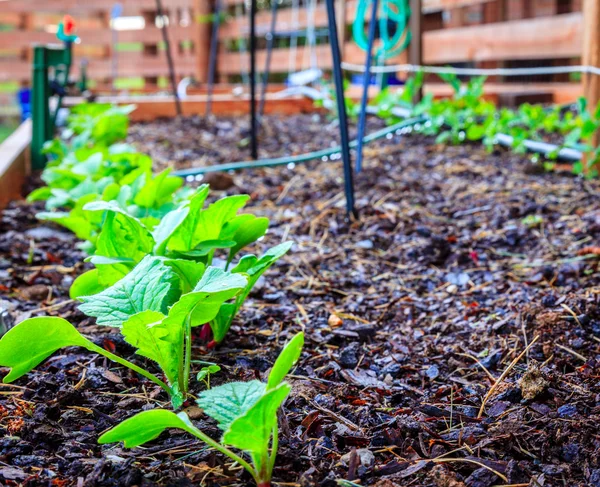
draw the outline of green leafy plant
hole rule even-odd
[[[541,105],[523,104],[515,110],[505,108],[499,109],[483,98],[484,77],[476,77],[463,84],[455,74],[443,74],[439,76],[451,86],[453,93],[449,99],[434,99],[429,93],[416,106],[413,102],[415,91],[422,87],[423,77],[422,73],[418,73],[408,79],[404,89],[401,93],[384,90],[377,95],[370,106],[376,108],[377,114],[389,123],[398,122],[398,108],[404,109],[406,116],[428,115],[429,120],[425,123],[415,127],[415,131],[436,137],[436,142],[443,144],[458,144],[468,141],[481,141],[490,152],[498,143],[498,135],[503,134],[512,137],[512,149],[519,154],[527,152],[526,141],[531,140],[543,140],[551,136],[562,136],[562,141],[553,152],[546,154],[546,158],[552,160],[558,157],[561,148],[568,147],[579,149],[586,155],[587,167],[581,162],[573,164],[573,172],[591,177],[598,175],[595,167],[600,159],[600,148],[592,146],[589,142],[600,129],[600,104],[593,113],[589,113],[584,99],[579,100],[577,112],[560,106],[548,108]]]
[[[154,375],[124,359],[102,349],[85,338],[68,322],[60,318],[34,318],[23,321],[7,333],[0,341],[0,366],[12,367],[11,372],[4,378],[4,382],[11,382],[29,371],[58,349],[68,346],[80,346],[101,354],[116,362],[131,368],[161,386],[169,395],[176,410],[181,406],[188,394],[191,365],[191,335],[192,327],[204,324],[215,318],[223,304],[244,290],[249,279],[241,273],[236,274],[212,267],[194,269],[197,282],[189,292],[182,294],[177,273],[181,271],[178,262],[159,257],[146,256],[128,275],[111,287],[94,296],[84,298],[80,309],[89,316],[97,317],[97,324],[118,327],[126,342],[133,346],[138,354],[154,361],[167,379],[166,383]]]
[[[193,424],[185,413],[176,414],[169,411],[158,409],[140,413],[126,420],[102,435],[98,441],[102,444],[124,441],[125,446],[131,448],[142,445],[156,438],[165,430],[171,428],[184,430],[230,458],[246,469],[259,487],[270,487],[278,448],[278,427],[277,412],[292,389],[284,380],[300,356],[304,342],[304,334],[299,332],[285,347],[274,364],[266,384],[258,381],[228,383],[202,392],[198,400],[198,404],[208,416],[216,420],[223,434],[219,443],[197,428]],[[250,462],[230,449],[240,450],[248,455]]]
[[[225,268],[229,268],[232,262],[243,248],[259,239],[266,233],[269,222],[267,218],[237,213],[248,201],[250,196],[242,195],[226,197],[204,208],[209,189],[205,184],[177,207],[166,213],[151,232],[146,221],[133,216],[114,202],[96,201],[85,205],[81,211],[101,214],[103,221],[101,230],[97,237],[95,254],[88,259],[97,267],[77,277],[71,288],[71,297],[88,301],[100,292],[96,298],[102,300],[105,296],[101,292],[127,276],[136,265],[147,255],[165,257],[176,268],[182,292],[188,292],[195,283],[194,278],[207,267],[213,264],[215,254],[219,249],[226,252]],[[247,285],[232,303],[224,303],[219,312],[210,322],[214,344],[222,342],[235,316],[262,274],[291,248],[291,243],[287,242],[272,248],[259,258],[251,254],[243,256],[231,270],[231,274],[247,276]]]

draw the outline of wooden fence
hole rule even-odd
[[[136,17],[144,22],[141,29],[133,28],[122,30],[111,30],[111,12],[116,0],[7,0],[0,3],[0,22],[5,28],[0,33],[0,81],[29,81],[31,74],[31,46],[36,43],[57,43],[55,33],[59,22],[66,13],[76,19],[78,34],[83,42],[74,46],[75,62],[75,73],[79,72],[77,66],[83,59],[87,59],[89,77],[102,83],[109,83],[113,75],[113,60],[116,59],[116,71],[118,78],[142,77],[151,84],[168,75],[168,71],[160,27],[160,20],[156,14],[155,0],[118,0],[122,7],[122,17]],[[198,21],[210,13],[211,5],[205,0],[171,0],[164,2],[164,11],[169,23],[169,34],[178,77],[194,76],[202,80],[206,74],[207,57],[206,44],[211,31],[208,23]]]
[[[481,67],[510,66],[516,64],[546,65],[579,63],[583,44],[581,7],[584,0],[423,0],[423,61],[428,64],[439,65],[463,63]],[[146,26],[139,30],[118,30],[118,51],[114,49],[110,12],[115,0],[5,0],[0,3],[0,22],[11,30],[0,31],[0,81],[28,81],[31,73],[31,45],[35,42],[55,42],[53,31],[61,16],[67,13],[76,18],[82,43],[74,48],[77,62],[84,58],[89,60],[89,76],[104,85],[111,83],[113,55],[117,58],[118,78],[143,77],[147,85],[154,86],[159,78],[167,76],[168,70],[154,0],[121,0],[124,16],[143,18]],[[210,14],[213,8],[211,0],[163,0],[167,16],[177,77],[192,76],[201,81],[206,80],[210,39]],[[247,40],[248,28],[247,6],[243,0],[222,0],[227,9],[227,20],[220,28],[217,74],[219,82],[235,82],[248,72]],[[316,57],[318,67],[325,70],[331,67],[329,47],[325,35],[313,48],[302,42],[295,49],[284,39],[273,50],[271,70],[281,81],[291,71],[300,71],[311,66]],[[326,27],[327,19],[323,0],[318,1],[312,19],[305,7],[311,0],[297,0],[302,8],[295,11],[291,8],[292,0],[284,0],[277,14],[278,30],[304,30],[312,23],[318,30]],[[343,61],[359,64],[364,63],[364,54],[348,36],[348,27],[354,18],[358,0],[337,0],[344,18]],[[259,71],[264,66],[266,58],[264,35],[268,32],[271,21],[269,2],[265,0],[257,17],[257,29],[260,39],[257,61]],[[408,61],[404,52],[387,63],[402,63]],[[551,77],[542,81],[569,81],[563,77]]]

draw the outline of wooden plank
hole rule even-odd
[[[219,73],[225,75],[230,75],[239,74],[243,70],[247,70],[249,66],[248,56],[244,56],[237,52],[228,52],[221,48],[219,55]],[[272,50],[271,72],[276,73],[287,73],[289,64],[289,49],[283,48]],[[344,61],[355,64],[364,64],[365,54],[354,42],[348,42],[344,49]],[[315,51],[318,62],[319,69],[330,69],[332,64],[330,48],[328,44],[315,46]],[[297,49],[295,66],[298,71],[312,67],[310,61],[309,48],[304,47]],[[266,50],[257,50],[257,66],[265,66]],[[406,63],[407,59],[407,55],[405,51],[399,56],[388,61],[390,64],[397,63]]]
[[[169,75],[166,57],[163,52],[156,56],[144,56],[139,53],[119,53],[119,77],[157,77]],[[0,59],[0,81],[30,81],[32,68],[31,63],[14,58]],[[107,79],[112,76],[111,59],[90,59],[88,66],[88,76],[92,79]],[[194,55],[176,56],[176,68],[179,76],[190,76],[195,74],[197,69],[197,61]],[[77,59],[74,65],[74,73],[76,73],[79,65]]]
[[[0,49],[28,47],[37,44],[57,43],[55,34],[39,31],[16,30],[0,32]],[[140,30],[134,30],[118,31],[118,43],[157,43],[163,41],[159,27],[150,26]],[[111,43],[111,29],[90,29],[78,31],[78,35],[82,40],[82,44],[87,45],[107,45]],[[173,42],[180,42],[193,39],[195,34],[195,30],[192,26],[188,26],[170,30],[171,37]]]
[[[425,12],[430,11],[437,11],[446,9],[479,4],[485,3],[492,0],[423,0],[423,9]],[[224,4],[231,6],[237,5],[243,2],[243,0],[224,0]]]
[[[97,102],[121,104],[125,105],[135,104],[136,108],[131,115],[131,120],[135,122],[154,120],[158,118],[175,116],[175,109],[171,96],[154,96],[98,97]],[[316,111],[313,100],[297,97],[281,100],[268,95],[266,99],[265,108],[265,114],[291,115],[301,113],[308,113]],[[249,109],[248,96],[233,97],[229,95],[214,95],[212,103],[212,111],[215,115],[226,116],[239,116],[246,115]],[[182,100],[182,110],[184,115],[191,116],[205,113],[207,99],[207,95],[195,95]],[[81,102],[81,98],[67,98],[64,105],[71,106]]]
[[[21,192],[26,178],[30,172],[30,165],[29,148],[31,141],[31,121],[27,120],[17,128],[18,129],[0,145],[0,209],[5,208],[7,204],[13,200],[20,199],[22,196]]]
[[[1,4],[2,13],[43,12],[57,12],[63,14],[69,14],[75,17],[103,11],[110,11],[115,2],[112,0],[98,0],[92,1],[72,0],[3,0]],[[124,16],[134,15],[138,15],[144,10],[153,10],[155,7],[155,0],[121,0]],[[169,0],[168,9],[180,8],[186,8],[190,6],[190,0]]]
[[[428,64],[442,64],[456,62],[515,59],[536,59],[577,57],[581,54],[582,36],[581,32],[582,16],[579,12],[552,17],[506,22],[447,30],[432,31],[424,33],[424,61]]]

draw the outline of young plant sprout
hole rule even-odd
[[[193,326],[201,325],[214,319],[225,302],[235,297],[246,288],[248,280],[242,273],[234,274],[211,266],[195,277],[197,282],[189,293],[181,294],[177,275],[173,267],[179,265],[163,258],[147,256],[127,276],[105,291],[84,301],[81,309],[89,315],[97,317],[97,323],[119,328],[126,342],[136,348],[136,353],[150,359],[156,363],[166,378],[166,382],[144,369],[99,347],[83,336],[67,321],[61,318],[49,317],[32,318],[22,322],[8,332],[0,341],[0,365],[12,369],[4,379],[4,383],[14,381],[31,370],[53,353],[61,348],[69,346],[79,346],[100,354],[139,373],[164,389],[170,397],[174,409],[180,408],[188,394],[191,365],[191,331]]]
[[[160,409],[142,412],[125,421],[102,435],[99,439],[99,443],[103,444],[123,441],[126,448],[132,448],[141,445],[156,438],[166,429],[173,428],[184,430],[230,458],[246,469],[252,476],[258,487],[270,487],[278,448],[278,427],[277,412],[291,390],[291,386],[283,381],[300,356],[304,342],[304,333],[299,333],[286,345],[273,366],[266,384],[257,380],[246,382],[232,382],[204,391],[197,402],[207,415],[216,420],[223,433],[221,440],[216,441],[194,426],[186,414],[182,412],[178,414]],[[230,447],[241,451],[249,457],[249,461],[231,450]]]

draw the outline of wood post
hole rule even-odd
[[[413,65],[423,65],[422,34],[422,0],[410,0],[410,7],[411,11],[409,25],[411,35],[411,39],[409,47],[409,63]],[[421,87],[415,95],[414,103],[418,103],[422,98],[423,92]]]
[[[582,64],[585,65],[600,67],[600,2],[597,0],[584,0],[583,5],[583,41]],[[588,109],[593,113],[600,99],[600,76],[594,74],[584,73],[582,77],[583,85],[583,92],[587,102]],[[598,147],[600,140],[600,135],[597,131],[588,142],[594,147]],[[588,166],[588,159],[584,158],[584,171]],[[596,168],[600,170],[600,163],[596,161]]]
[[[340,48],[340,52],[343,62],[346,43],[346,36],[347,26],[346,22],[347,18],[347,0],[337,0],[336,11],[338,41]]]
[[[194,41],[194,53],[197,61],[196,78],[197,82],[206,83],[208,80],[210,49],[212,27],[211,16],[213,12],[213,1],[203,0],[194,0],[193,20],[196,30]],[[218,21],[218,19],[213,20]]]

